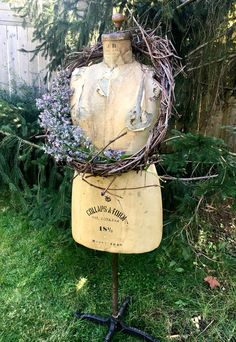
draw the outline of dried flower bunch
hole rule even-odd
[[[121,159],[125,151],[108,149],[98,154],[96,149],[91,142],[89,138],[85,136],[82,130],[79,126],[73,126],[70,111],[70,98],[72,94],[72,90],[70,88],[70,79],[68,70],[60,70],[57,75],[57,76],[52,82],[50,92],[43,95],[41,99],[37,99],[36,104],[38,108],[41,112],[39,116],[39,125],[46,131],[47,141],[45,148],[45,152],[53,156],[57,162],[65,162],[70,163],[74,160],[84,163],[88,162],[96,156],[96,162],[113,162]]]
[[[158,146],[165,136],[168,125],[168,121],[171,115],[172,102],[174,97],[174,79],[173,70],[178,66],[178,58],[175,53],[173,46],[169,40],[156,35],[155,31],[145,30],[136,22],[137,27],[130,30],[132,34],[132,48],[137,60],[146,62],[154,68],[154,76],[161,90],[160,116],[150,133],[146,145],[138,152],[130,156],[126,155],[124,151],[110,149],[109,145],[120,137],[116,137],[99,151],[93,145],[89,138],[84,135],[82,129],[77,126],[73,126],[70,114],[70,101],[71,91],[69,86],[71,73],[76,68],[93,64],[101,61],[103,55],[102,44],[98,43],[94,46],[85,48],[81,51],[69,55],[65,64],[65,69],[60,72],[57,78],[53,81],[50,93],[45,95],[37,101],[38,108],[42,111],[40,115],[40,125],[46,130],[47,138],[46,152],[53,155],[57,161],[64,161],[76,170],[78,173],[104,176],[115,175],[132,170],[137,170],[144,169],[159,159],[158,152]]]

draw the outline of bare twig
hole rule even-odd
[[[197,1],[195,0],[186,0],[186,1],[176,7],[177,10],[182,8],[191,3],[194,1]]]
[[[195,252],[197,256],[197,257],[202,256],[207,259],[213,262],[215,262],[222,263],[220,261],[216,260],[213,259],[209,257],[203,253],[198,251],[197,249]]]
[[[112,184],[115,180],[117,176],[114,176],[111,181],[108,185],[101,193],[101,194],[103,197],[108,190]]]
[[[104,188],[96,185],[88,181],[84,178],[81,179],[89,185],[100,190],[104,191]],[[114,194],[109,191],[107,191],[107,193],[113,196],[115,196],[121,198],[122,198],[122,197],[116,194]]]
[[[201,68],[212,64],[221,62],[226,60],[235,58],[236,56],[236,54],[232,54],[232,55],[225,56],[221,58],[214,60],[210,62],[198,65],[198,66],[187,69],[188,72],[194,70],[199,69]]]
[[[197,337],[198,337],[204,333],[214,322],[216,320],[212,320],[205,328],[203,331],[201,331]]]
[[[196,207],[193,215],[190,219],[187,224],[186,223],[182,229],[182,231],[185,231],[186,232],[186,236],[189,244],[190,245],[193,247],[189,239],[187,228],[190,226],[194,219],[197,215],[199,209],[202,201],[203,201],[204,196],[201,196]]]
[[[146,185],[142,186],[134,187],[114,188],[108,188],[111,184],[109,184],[107,188],[106,188],[96,185],[91,182],[90,182],[84,177],[82,177],[83,182],[84,181],[91,186],[98,189],[102,190],[101,193],[102,197],[105,194],[104,191],[110,194],[111,195],[116,196],[120,198],[122,198],[122,197],[116,194],[109,192],[112,191],[122,191],[137,190],[146,188],[157,187],[161,187],[157,184]],[[75,179],[76,177],[72,178]],[[113,183],[113,180],[112,181]]]
[[[186,339],[190,336],[188,335],[184,335],[176,334],[174,335],[168,335],[167,338],[172,340],[175,339]]]
[[[214,178],[218,177],[218,174],[213,174],[215,175],[212,175],[196,177],[182,178],[165,175],[164,176],[160,176],[161,181],[162,179],[167,180],[172,180],[189,181],[194,181],[205,180]]]
[[[163,143],[167,143],[166,142],[181,138],[182,137],[184,136],[181,135],[177,135],[179,136],[174,136],[164,140]]]
[[[200,45],[189,53],[188,54],[188,55],[184,57],[189,57],[194,54],[198,51],[204,47],[220,38],[223,38],[221,37],[225,36],[226,33],[224,31],[224,33],[204,43]]]
[[[127,131],[124,132],[120,134],[116,137],[108,142],[103,148],[99,150],[89,162],[90,163],[91,163],[96,159],[99,154],[100,154],[109,146],[114,142],[121,138],[122,137],[127,134]]]

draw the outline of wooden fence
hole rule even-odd
[[[0,2],[0,88],[8,89],[11,93],[17,86],[19,88],[22,83],[39,88],[44,88],[45,85],[43,80],[46,74],[47,60],[43,57],[38,55],[31,61],[33,54],[20,51],[20,49],[30,50],[34,50],[38,42],[32,42],[33,28],[28,24],[24,27],[22,26],[23,20],[14,13],[10,8],[8,4]]]

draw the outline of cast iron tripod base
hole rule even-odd
[[[126,298],[119,310],[117,316],[112,316],[108,318],[104,318],[100,316],[93,314],[88,314],[84,313],[76,312],[76,317],[80,319],[86,319],[93,322],[104,325],[107,325],[109,328],[108,332],[104,340],[104,342],[109,342],[113,339],[112,338],[116,331],[120,331],[125,334],[134,335],[141,338],[145,341],[154,342],[160,342],[159,340],[140,330],[134,327],[130,327],[125,324],[120,320],[124,314],[127,307],[131,299],[127,298]]]

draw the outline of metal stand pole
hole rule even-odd
[[[114,253],[112,255],[112,313],[113,317],[117,317],[118,311],[118,272],[118,254]]]
[[[118,310],[118,254],[113,253],[112,256],[112,316],[107,318],[102,317],[95,314],[91,314],[76,312],[75,316],[80,319],[85,319],[99,324],[108,326],[108,332],[105,338],[104,337],[104,342],[110,342],[116,331],[120,331],[125,334],[132,335],[142,338],[144,341],[155,342],[159,342],[161,341],[144,332],[134,327],[127,326],[126,324],[121,321],[121,319],[125,313],[131,299],[128,298],[127,297]]]

